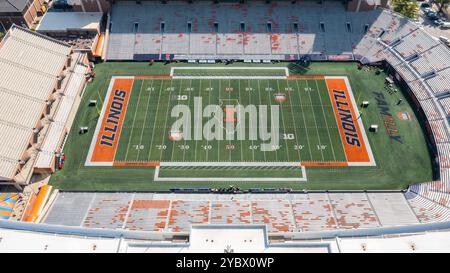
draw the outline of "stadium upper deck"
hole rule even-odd
[[[287,2],[275,2],[268,4],[261,2],[213,4],[209,2],[197,2],[187,5],[183,2],[170,2],[164,5],[154,2],[143,2],[139,5],[129,2],[119,2],[114,5],[111,13],[109,41],[107,59],[112,60],[186,59],[245,59],[295,60],[306,54],[314,59],[323,60],[336,58],[345,59],[360,59],[357,47],[367,46],[364,37],[369,32],[369,27],[382,18],[388,19],[392,15],[380,9],[363,12],[348,12],[340,2],[327,1],[322,4],[307,1],[294,4]],[[400,23],[407,23],[407,19],[399,18]],[[388,24],[381,26],[389,31]]]

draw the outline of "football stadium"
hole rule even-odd
[[[450,31],[443,27],[431,29],[424,21],[411,19],[393,10],[391,2],[383,0],[309,1],[106,1],[69,0],[43,3],[39,10],[5,14],[9,1],[0,6],[0,20],[4,33],[0,45],[0,252],[167,252],[172,253],[223,252],[449,252],[450,230]]]

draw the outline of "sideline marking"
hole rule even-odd
[[[172,79],[172,76],[136,76],[133,78],[138,79]]]
[[[306,173],[303,167],[340,166],[376,166],[367,136],[361,119],[356,119],[355,109],[357,107],[347,77],[307,76],[285,76],[284,79],[324,79],[327,85],[328,90],[336,119],[338,124],[342,142],[347,159],[347,162],[329,162],[313,161],[291,162],[273,162],[269,164],[266,162],[203,162],[209,166],[217,164],[217,166],[256,166],[279,165],[302,166],[302,171]],[[134,79],[158,79],[165,80],[177,78],[170,76],[138,76],[134,77],[114,76],[112,78],[105,99],[109,102],[103,104],[102,111],[90,147],[85,166],[129,166],[156,167],[169,165],[174,166],[195,166],[202,162],[170,162],[144,161],[139,162],[131,161],[121,161],[115,162],[114,159],[118,144],[122,127],[126,114],[126,110],[133,86]],[[354,146],[347,143],[345,133],[342,124],[342,120],[338,112],[337,100],[341,103],[345,102],[352,116],[352,120],[354,125],[361,145],[355,148]],[[116,90],[126,91],[121,110],[118,121],[115,127],[115,131],[111,130],[111,126],[105,131],[106,122],[111,112],[111,108]],[[111,146],[100,145],[101,136],[105,134],[111,138],[111,134],[115,133]],[[337,99],[333,95],[333,90],[341,91],[342,96]]]
[[[160,166],[160,162],[125,162],[119,161],[117,162],[113,162],[113,165],[111,166],[119,166],[124,167],[128,166],[133,167],[131,166],[146,167],[153,167]]]
[[[307,162],[302,162],[301,161],[300,166],[310,167],[331,166],[348,166],[348,163],[346,162],[335,162],[331,161],[329,162],[313,161],[309,161]]]
[[[159,177],[160,170],[160,166],[156,166],[154,174],[154,182],[283,182],[281,181],[288,182],[306,182],[307,180],[305,168],[302,165],[301,169],[302,177],[242,177]]]
[[[320,76],[314,75],[316,76],[312,75],[310,76],[308,75],[296,75],[292,76],[288,76],[287,79],[323,79],[326,77],[324,76]]]

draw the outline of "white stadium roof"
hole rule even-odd
[[[47,12],[44,16],[40,24],[37,28],[37,30],[42,32],[55,31],[64,31],[72,29],[82,30],[95,30],[99,29],[100,24],[103,14],[102,12]]]
[[[62,252],[89,253],[215,253],[233,252],[238,253],[288,253],[305,253],[309,252],[320,253],[373,253],[388,252],[411,253],[436,252],[447,252],[450,247],[450,231],[430,231],[384,235],[375,236],[339,237],[332,237],[309,239],[274,241],[269,240],[265,226],[259,225],[219,225],[193,226],[188,239],[184,241],[170,240],[170,233],[167,238],[163,236],[156,236],[152,239],[128,239],[120,235],[115,236],[100,232],[95,236],[95,231],[89,232],[87,228],[85,234],[71,230],[64,230],[64,227],[57,227],[49,228],[54,231],[41,232],[46,228],[39,224],[22,225],[17,229],[12,227],[13,223],[5,225],[6,221],[0,221],[0,253],[17,253],[21,252],[48,253]]]

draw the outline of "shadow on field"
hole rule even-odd
[[[289,69],[291,76],[292,74],[297,75],[301,75],[306,74],[309,69],[310,62],[308,61],[302,61],[301,59],[301,61],[289,63],[288,65],[288,69]]]

